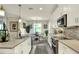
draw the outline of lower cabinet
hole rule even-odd
[[[58,48],[58,52],[59,54],[63,54],[64,52],[63,44],[59,42],[58,46],[59,44]]]
[[[20,44],[13,49],[14,52],[12,53],[18,54],[22,54],[22,48],[23,50],[22,45],[23,44]]]
[[[59,46],[58,51],[59,54],[77,54],[77,52],[76,52],[70,48],[63,44],[59,42]]]
[[[29,54],[29,53],[31,49],[31,43],[30,39],[29,39],[25,41],[13,49],[16,51],[13,53],[18,54]]]
[[[26,54],[28,54],[30,52],[31,48],[31,40],[29,39],[30,40],[26,40],[26,41],[22,43],[22,45],[21,49],[22,49],[21,53]]]

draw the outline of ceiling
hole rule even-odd
[[[33,20],[33,18],[38,17],[35,19],[42,20],[48,20],[51,15],[57,6],[58,5],[52,4],[25,4],[21,5],[21,17],[26,20]],[[9,17],[15,17],[19,16],[19,8],[18,4],[4,4],[3,6],[6,12],[6,16]],[[40,8],[44,8],[42,10],[38,9]],[[30,9],[29,10],[29,8],[30,8]]]

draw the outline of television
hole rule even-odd
[[[64,16],[59,17],[59,20],[58,18],[57,22],[58,27],[67,27],[67,14],[62,15]]]

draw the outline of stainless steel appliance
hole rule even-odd
[[[52,44],[52,48],[54,52],[54,54],[58,54],[58,40],[54,39],[56,38],[51,37]]]

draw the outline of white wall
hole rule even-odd
[[[10,40],[12,40],[16,38],[18,38],[18,31],[16,32],[11,32],[10,29],[10,23],[11,21],[15,21],[18,22],[18,18],[14,17],[8,17],[6,20],[8,31],[9,29],[10,36]]]

